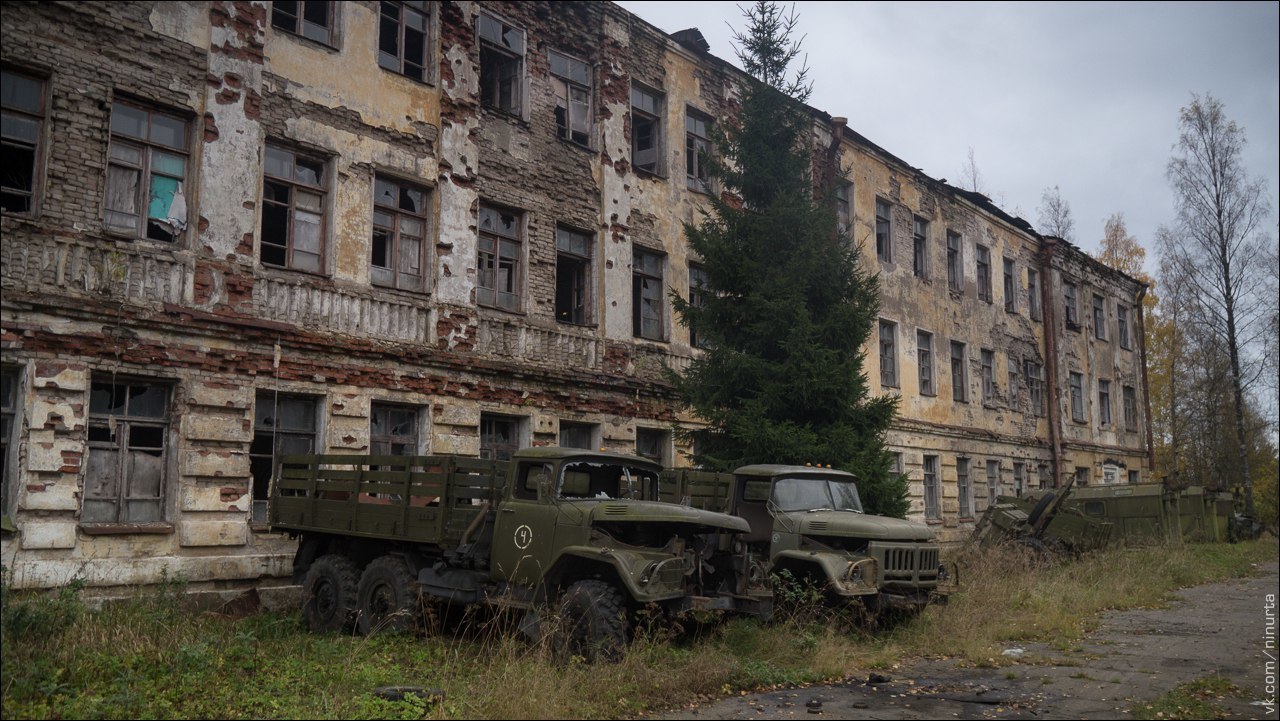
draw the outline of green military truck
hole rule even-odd
[[[317,455],[284,457],[273,487],[269,513],[271,528],[299,538],[292,574],[305,592],[304,617],[312,630],[371,632],[384,627],[407,628],[417,621],[424,601],[497,606],[527,611],[522,628],[536,634],[549,606],[559,610],[559,638],[569,651],[589,658],[615,656],[626,642],[633,613],[650,604],[669,611],[696,609],[769,613],[772,598],[756,562],[746,553],[733,553],[733,537],[750,529],[740,517],[657,501],[658,465],[634,456],[561,448],[529,448],[517,452],[509,462],[449,456],[387,456]]]
[[[940,546],[932,540],[932,532],[923,524],[863,513],[854,475],[838,470],[809,466],[762,464],[741,467],[729,474],[689,470],[668,470],[662,476],[663,497],[706,509],[726,512],[746,520],[750,528],[742,539],[748,551],[769,559],[768,574],[782,575],[823,588],[830,601],[857,600],[873,613],[895,608],[918,611],[931,602],[944,602],[958,582],[955,568],[940,562]]]

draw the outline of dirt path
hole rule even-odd
[[[1259,576],[1184,589],[1172,607],[1104,613],[1098,628],[1069,650],[1062,651],[1040,644],[1024,644],[1019,662],[1002,668],[959,668],[954,661],[920,661],[896,670],[887,682],[868,684],[865,672],[856,682],[743,696],[658,717],[669,719],[760,719],[819,718],[880,719],[1079,718],[1084,719],[1131,718],[1130,710],[1142,703],[1155,700],[1178,685],[1218,673],[1243,690],[1240,698],[1227,698],[1218,702],[1232,719],[1276,719],[1276,666],[1266,669],[1267,658],[1276,659],[1276,600],[1280,570],[1270,563]],[[1271,646],[1266,646],[1269,618]]]

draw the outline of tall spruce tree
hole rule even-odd
[[[862,267],[859,246],[838,223],[833,181],[814,183],[813,116],[805,104],[811,89],[805,68],[789,71],[801,48],[791,39],[798,17],[762,0],[744,12],[748,30],[735,34],[738,55],[748,75],[738,116],[724,119],[714,130],[715,155],[705,159],[718,189],[700,223],[684,227],[691,247],[704,260],[706,282],[695,305],[677,295],[673,303],[682,322],[694,328],[705,350],[683,375],[672,378],[685,403],[708,426],[686,432],[694,441],[695,461],[708,468],[726,471],[750,463],[825,464],[857,474],[863,502],[870,512],[902,517],[909,508],[905,477],[891,471],[892,457],[884,448],[884,436],[897,408],[893,397],[871,397],[863,366],[863,346],[877,325],[878,281]]]

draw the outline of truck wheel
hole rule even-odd
[[[370,635],[381,631],[400,632],[414,630],[419,616],[419,607],[417,593],[413,586],[413,574],[403,559],[389,555],[380,557],[369,564],[361,575],[358,588],[359,612],[357,627],[361,634]]]
[[[1047,491],[1037,503],[1027,518],[1027,525],[1034,526],[1044,512],[1053,502],[1055,495],[1053,491]]]
[[[306,574],[303,585],[305,595],[304,616],[310,630],[314,632],[347,632],[351,630],[357,602],[357,574],[354,564],[344,556],[329,553],[314,561]]]
[[[629,628],[624,597],[618,589],[608,583],[597,580],[584,580],[572,584],[560,598],[560,625],[556,640],[558,649],[569,655],[581,656],[589,662],[619,660],[626,645]]]

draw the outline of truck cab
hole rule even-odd
[[[741,467],[729,474],[694,471],[673,471],[664,476],[669,495],[703,507],[726,511],[747,521],[749,529],[743,538],[749,549],[768,556],[771,575],[785,574],[822,588],[830,600],[857,599],[873,611],[898,606],[918,609],[932,601],[943,601],[954,588],[955,570],[939,562],[939,546],[933,542],[931,531],[922,524],[864,513],[857,490],[856,477],[844,471],[810,466],[761,464]]]

